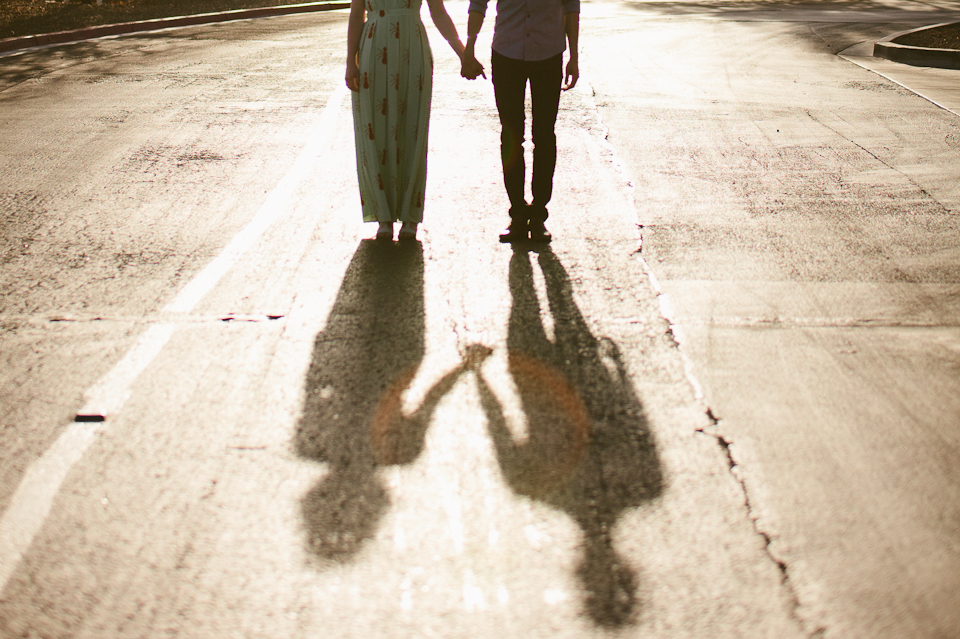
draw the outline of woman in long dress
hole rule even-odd
[[[348,28],[348,48],[345,80],[352,93],[358,176],[364,222],[380,222],[377,239],[393,239],[393,222],[402,222],[399,238],[415,239],[418,222],[422,221],[426,175],[427,140],[432,90],[433,59],[426,32],[420,17],[421,0],[352,0]],[[459,57],[465,50],[456,28],[441,0],[427,0],[433,22]]]

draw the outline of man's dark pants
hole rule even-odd
[[[505,185],[511,205],[511,215],[528,215],[524,198],[525,166],[522,143],[524,134],[524,104],[526,84],[530,83],[532,114],[532,137],[534,146],[532,188],[533,202],[529,210],[529,216],[546,219],[546,205],[551,198],[557,151],[555,130],[562,80],[562,54],[540,61],[524,61],[505,57],[493,50],[491,62],[496,101],[502,127],[501,140],[501,153]]]

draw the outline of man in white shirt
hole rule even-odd
[[[501,154],[505,185],[510,202],[510,227],[499,236],[502,242],[525,240],[548,242],[552,238],[544,225],[548,215],[546,205],[550,201],[557,154],[555,128],[560,92],[574,87],[579,77],[578,54],[580,0],[498,0],[491,59],[492,77],[501,125]],[[462,60],[462,76],[472,80],[483,73],[483,66],[476,60],[474,47],[485,16],[488,0],[471,0],[469,8],[468,38]],[[532,135],[534,147],[532,190],[533,202],[528,204],[524,198],[525,169],[522,143],[524,132],[524,98],[528,80],[530,84],[532,111]],[[562,54],[569,42],[569,57],[564,75]]]

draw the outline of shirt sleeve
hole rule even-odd
[[[468,12],[479,12],[480,14],[485,16],[489,0],[470,0]],[[579,6],[579,0],[571,0],[576,2]]]
[[[562,0],[563,11],[565,14],[570,13],[580,13],[580,0]],[[471,8],[472,6],[472,2],[475,0],[471,0]]]

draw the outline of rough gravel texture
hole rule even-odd
[[[929,48],[952,49],[960,49],[960,22],[932,29],[927,29],[899,37],[895,41],[899,44]]]

